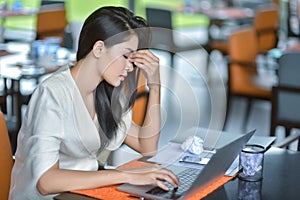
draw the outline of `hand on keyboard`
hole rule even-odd
[[[170,187],[167,186],[168,183],[172,188],[174,187],[178,187],[178,185],[180,185],[179,179],[177,177],[173,172],[158,165],[156,165],[149,167],[145,167],[127,170],[123,170],[123,172],[130,173],[128,183],[135,185],[146,185],[150,184],[155,185],[159,187],[164,190],[169,190]]]

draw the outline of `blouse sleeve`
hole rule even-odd
[[[37,88],[32,97],[27,109],[27,113],[23,125],[19,134],[18,144],[20,144],[20,151],[17,152],[17,160],[23,169],[23,173],[28,173],[26,180],[35,186],[42,174],[55,164],[59,157],[59,151],[61,142],[64,136],[64,120],[63,116],[64,110],[61,104],[61,100],[67,101],[62,97],[64,96],[57,91],[51,90],[46,87]]]
[[[110,155],[111,151],[113,151],[119,148],[123,143],[126,137],[126,135],[131,125],[132,121],[132,112],[131,110],[129,111],[123,115],[121,123],[119,129],[117,130],[117,134],[115,138],[111,140],[107,148],[100,152],[97,157],[99,166],[103,166],[106,164],[108,156]],[[97,126],[99,129],[99,124]]]
[[[111,151],[115,150],[121,146],[124,141],[126,137],[126,135],[131,125],[132,119],[132,112],[131,110],[129,111],[123,115],[122,120],[117,131],[116,137],[111,140],[107,148],[107,149]]]

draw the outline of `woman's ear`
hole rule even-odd
[[[97,58],[99,58],[105,49],[105,46],[103,41],[99,40],[96,42],[95,43],[93,47],[93,51],[92,49],[93,55]]]

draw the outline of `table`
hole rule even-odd
[[[21,126],[22,116],[22,108],[23,98],[29,95],[33,91],[29,91],[27,95],[24,96],[21,92],[21,81],[26,80],[35,80],[35,84],[39,83],[41,78],[54,72],[58,70],[63,65],[69,62],[69,58],[58,59],[58,60],[53,67],[45,68],[36,65],[28,56],[30,49],[30,44],[14,43],[8,43],[4,47],[7,51],[12,52],[1,57],[0,70],[0,76],[3,80],[4,84],[4,88],[6,95],[12,97],[12,108],[13,114],[15,118],[16,123],[15,128],[17,132]],[[63,50],[67,51],[66,49]]]
[[[208,28],[209,38],[210,39],[220,39],[227,40],[229,36],[232,31],[239,28],[239,26],[247,24],[251,25],[255,15],[255,14],[254,10],[248,8],[234,7],[226,7],[222,8],[218,8],[200,9],[196,11],[195,12],[206,15],[209,19],[210,23]]]
[[[299,41],[295,43],[294,43],[291,45],[287,46],[286,51],[291,51],[300,52],[300,41]]]
[[[275,200],[280,200],[284,199],[289,200],[294,199],[298,199],[300,195],[300,184],[299,186],[300,176],[299,170],[300,162],[300,152],[295,152],[278,148],[272,147],[265,153],[264,167],[263,178],[262,182],[257,183],[256,185],[250,193],[254,194],[256,189],[258,196],[254,199]],[[230,182],[229,182],[204,199],[204,200],[221,199],[238,199],[238,193],[242,191],[238,188],[244,183],[237,178]]]
[[[15,128],[17,132],[21,126],[22,118],[22,105],[24,101],[28,102],[30,94],[25,94],[25,95],[21,93],[21,81],[26,79],[28,80],[32,79],[35,80],[36,85],[40,82],[40,78],[46,75],[48,75],[56,71],[61,67],[57,66],[51,69],[47,69],[47,70],[37,67],[33,66],[25,70],[20,68],[22,68],[23,67],[14,66],[10,66],[12,67],[7,67],[5,70],[3,67],[0,73],[0,77],[3,78],[4,86],[6,95],[11,96],[12,96],[13,103],[12,101],[12,107],[14,114],[16,118],[16,126]],[[10,87],[6,86],[9,81],[10,83]],[[23,99],[27,99],[28,100],[23,100]]]
[[[198,14],[205,15],[209,20],[208,30],[209,35],[209,39],[227,39],[230,34],[230,31],[239,28],[240,25],[251,25],[255,16],[255,10],[249,8],[239,7],[224,7],[216,8],[218,7],[204,8],[196,6],[191,6],[190,12],[186,11],[186,7],[175,6],[171,9],[178,12],[190,14]]]
[[[298,198],[300,194],[300,185],[298,184],[300,179],[300,173],[298,173],[299,168],[300,164],[300,152],[294,152],[289,150],[272,147],[265,154],[264,166],[263,179],[261,182],[253,182],[248,184],[252,184],[253,190],[249,193],[253,195],[256,190],[259,198],[251,198],[256,200],[260,199],[269,200],[285,199],[289,200]],[[205,196],[204,200],[226,199],[230,200],[234,199],[238,199],[238,193],[242,191],[242,184],[247,184],[247,183],[241,181],[237,178],[235,178],[206,197]],[[64,195],[55,199],[58,200],[96,200],[93,198],[76,194],[72,193],[64,193]],[[245,192],[241,199],[246,198]]]
[[[227,19],[234,20],[243,21],[248,19],[252,19],[254,16],[254,12],[252,9],[246,8],[224,7],[226,8],[218,8],[202,9],[200,12],[208,16],[210,19],[215,20],[229,20]]]
[[[224,56],[228,55],[229,50],[229,46],[228,41],[231,33],[241,28],[241,26],[252,26],[255,15],[254,10],[248,8],[234,7],[224,7],[222,8],[218,8],[200,9],[194,12],[206,15],[209,20],[209,24],[207,28],[207,43],[202,46],[208,52],[207,60],[206,71],[208,71],[209,65],[211,63],[210,56],[212,51],[216,50],[220,52]]]

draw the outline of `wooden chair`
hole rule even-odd
[[[137,95],[135,103],[132,109],[132,116],[134,123],[140,126],[143,124],[147,107],[149,92],[146,87],[146,78],[141,72],[139,79],[137,93]]]
[[[278,85],[274,86],[272,92],[272,103],[271,124],[270,135],[273,136],[275,135],[277,126],[283,126],[287,132],[285,134],[287,138],[288,136],[294,137],[290,133],[292,128],[300,128],[300,108],[299,104],[300,100],[300,84],[299,79],[300,69],[299,65],[300,61],[300,52],[286,52],[279,58],[278,79]],[[300,148],[300,144],[298,142],[298,149]]]
[[[264,55],[271,49],[275,48],[277,46],[278,38],[278,34],[277,32],[279,24],[278,6],[272,4],[267,6],[259,7],[256,9],[253,21],[250,22],[249,20],[243,24],[240,25],[241,27],[252,26],[255,31],[257,39],[256,41],[257,43],[258,53]],[[226,39],[216,39],[210,38],[208,42],[205,46],[206,51],[207,49],[209,56],[213,50],[218,50],[223,56],[227,56],[229,53],[229,40],[225,38]]]
[[[249,116],[251,110],[252,100],[256,99],[267,100],[271,100],[271,86],[264,86],[258,82],[259,78],[256,64],[257,50],[257,44],[256,40],[255,31],[253,28],[245,28],[240,30],[236,31],[230,35],[229,42],[229,52],[228,75],[227,102],[227,110],[225,122],[225,126],[228,119],[228,115],[230,108],[231,99],[236,96],[242,97],[246,98],[248,102],[245,119],[244,120],[243,128],[246,128],[247,123]]]
[[[37,27],[36,29],[37,39],[43,39],[47,37],[58,37],[62,39],[63,42],[64,36],[64,32],[67,25],[66,14],[65,10],[64,5],[60,4],[54,4],[52,5],[46,5],[41,7],[40,11],[37,15]]]
[[[2,112],[0,112],[0,148],[1,146],[0,156],[0,199],[4,199],[2,200],[8,199],[9,191],[10,186],[11,172],[13,165],[13,159],[12,155],[11,146],[5,120],[4,116]]]
[[[279,21],[278,6],[273,5],[268,7],[260,8],[257,11],[253,22],[253,26],[255,30],[257,39],[258,47],[257,46],[259,55],[260,54],[264,54],[268,52],[267,51],[272,49],[276,47],[277,46],[278,38],[278,33],[277,33],[279,25]]]
[[[203,49],[201,44],[186,37],[185,44],[179,44],[175,42],[174,35],[176,34],[180,34],[179,32],[175,31],[173,26],[172,19],[172,11],[168,9],[163,8],[151,7],[146,7],[146,18],[152,28],[151,30],[152,34],[152,39],[151,43],[150,48],[163,51],[170,53],[171,59],[171,67],[175,66],[174,65],[174,59],[176,54],[180,52],[196,50],[200,50]]]

